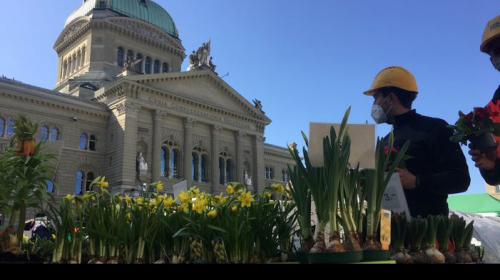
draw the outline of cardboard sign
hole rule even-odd
[[[173,186],[174,194],[174,198],[177,199],[182,192],[186,192],[187,190],[187,181],[185,180]]]
[[[351,139],[351,150],[349,162],[355,168],[359,163],[361,169],[371,169],[375,168],[375,148],[376,144],[375,131],[375,125],[348,125],[347,129]],[[332,124],[310,123],[309,152],[311,163],[314,167],[324,167],[323,142],[325,137],[329,136],[331,127],[335,128],[336,132],[338,132],[340,128],[340,124]]]
[[[405,213],[408,220],[412,219],[411,218],[411,214],[407,202],[403,188],[401,182],[400,177],[398,173],[394,173],[390,180],[385,192],[384,193],[382,203],[382,208],[390,210],[395,213],[400,214]]]
[[[382,250],[387,251],[390,249],[391,239],[391,211],[382,209],[380,214],[381,216],[381,224],[380,231],[381,229],[380,236],[380,241],[382,246]]]

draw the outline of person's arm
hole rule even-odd
[[[460,193],[467,191],[471,181],[468,166],[464,155],[459,144],[451,142],[452,131],[444,125],[440,125],[437,129],[435,133],[434,141],[431,141],[432,146],[430,150],[433,154],[434,162],[430,172],[420,174],[416,174],[417,180],[417,185],[416,189],[440,195],[446,195]]]

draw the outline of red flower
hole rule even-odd
[[[399,149],[398,149],[394,147],[393,146],[392,150],[389,150],[389,148],[387,145],[384,150],[384,152],[386,156],[390,154],[398,153],[400,152]]]
[[[500,123],[500,101],[497,101],[496,104],[494,102],[490,102],[486,108],[489,114],[492,121],[496,123]]]
[[[487,119],[490,118],[490,115],[488,110],[484,108],[475,108],[474,110],[474,114],[475,118],[479,121],[482,121]]]

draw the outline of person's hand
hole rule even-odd
[[[469,151],[469,155],[471,155],[476,167],[482,170],[489,171],[491,171],[495,169],[497,155],[496,157],[496,151],[494,150],[487,153],[482,153],[481,151],[473,149]]]
[[[475,163],[475,166],[481,170],[490,171],[494,170],[495,168],[497,158],[496,149],[493,149],[485,153],[480,151],[473,148],[472,145],[469,145],[470,151],[469,150],[469,155],[471,155],[472,159]]]
[[[416,176],[406,169],[401,169],[399,168],[395,170],[398,172],[401,182],[402,185],[405,190],[412,190],[416,188],[417,186],[417,180]]]

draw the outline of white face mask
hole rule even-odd
[[[371,112],[372,117],[377,124],[382,124],[387,122],[388,120],[388,119],[387,115],[382,107],[383,106],[381,106],[377,104],[373,104],[372,109],[372,114]]]

